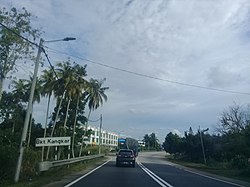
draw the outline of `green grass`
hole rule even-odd
[[[82,171],[94,166],[95,166],[99,163],[103,162],[106,159],[104,158],[99,158],[92,160],[88,161],[80,162],[70,165],[69,167],[65,166],[58,167],[50,169],[50,170],[40,174],[41,175],[38,175],[30,181],[21,181],[15,184],[14,185],[13,181],[4,181],[6,182],[0,185],[2,185],[8,187],[21,187],[26,186],[33,187],[42,186],[56,181],[60,181],[63,177],[68,175]]]
[[[229,178],[243,181],[248,182],[250,183],[250,169],[234,169],[230,168],[230,169],[225,167],[225,163],[217,163],[219,162],[214,163],[210,163],[207,165],[199,163],[196,163],[178,160],[174,159],[170,156],[166,156],[167,160],[180,165],[190,168],[192,168],[209,173]]]

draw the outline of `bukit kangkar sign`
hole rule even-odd
[[[36,147],[51,146],[69,146],[71,142],[71,141],[70,137],[51,137],[49,138],[37,138],[36,141]]]

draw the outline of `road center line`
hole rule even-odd
[[[92,173],[106,164],[111,161],[111,159],[109,160],[97,167],[92,170],[84,175],[80,177],[68,184],[63,187],[69,187],[78,182],[79,181]]]
[[[143,172],[144,171],[154,180],[161,186],[164,187],[174,187],[162,179],[158,176],[143,165],[139,162],[136,163],[142,168]]]

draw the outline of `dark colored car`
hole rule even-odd
[[[136,158],[134,154],[133,150],[127,149],[120,149],[117,154],[116,161],[116,166],[127,165],[132,165],[130,166],[135,167],[135,162]]]

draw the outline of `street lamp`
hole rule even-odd
[[[205,165],[206,165],[206,157],[205,153],[203,140],[202,136],[202,132],[203,133],[209,130],[209,128],[208,128],[204,130],[200,130],[200,125],[199,127],[199,131],[201,143],[203,155],[203,157]]]
[[[20,145],[20,148],[19,155],[17,163],[15,176],[14,181],[17,182],[18,182],[21,168],[23,156],[24,148],[25,150],[26,144],[27,133],[29,122],[29,118],[32,110],[32,106],[34,95],[35,88],[36,84],[37,77],[39,65],[39,60],[44,49],[43,48],[43,43],[55,42],[60,41],[65,41],[76,40],[76,38],[68,37],[65,38],[57,40],[45,41],[41,38],[38,46],[38,51],[35,63],[34,73],[33,76],[32,84],[30,92],[28,105],[24,123]]]
[[[49,43],[61,41],[67,41],[76,40],[76,38],[72,37],[66,37],[66,38],[54,40],[44,41],[45,43]]]

